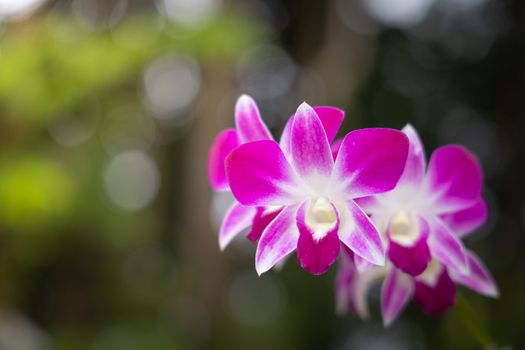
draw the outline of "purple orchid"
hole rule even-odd
[[[409,153],[405,167],[397,186],[392,191],[359,200],[359,204],[367,212],[383,234],[388,245],[387,250],[388,257],[396,267],[415,277],[423,272],[433,257],[449,268],[462,273],[468,273],[468,261],[466,251],[459,238],[485,222],[487,215],[486,204],[481,196],[482,176],[479,164],[475,156],[460,146],[450,145],[439,148],[432,154],[426,173],[424,149],[416,132],[409,124],[403,130],[410,140]],[[362,265],[357,261],[358,266]]]
[[[245,143],[261,140],[273,140],[272,136],[260,115],[259,110],[255,102],[250,96],[242,95],[237,101],[235,109],[235,120],[236,128],[225,129],[217,135],[210,149],[208,161],[208,173],[211,186],[215,191],[230,191],[224,165],[225,160],[232,150]],[[281,207],[277,206],[244,206],[235,201],[227,211],[220,228],[219,235],[219,244],[222,250],[240,233],[247,228],[252,227],[247,236],[252,242],[256,243],[264,230],[280,211]],[[344,112],[338,108],[326,106],[314,107],[331,142],[334,138],[344,118]]]
[[[264,230],[258,244],[256,255],[256,270],[261,275],[295,250],[301,266],[312,274],[323,274],[339,255],[341,242],[361,258],[373,264],[383,265],[385,261],[385,251],[381,237],[376,227],[362,209],[355,203],[354,199],[386,192],[394,188],[400,177],[408,155],[408,139],[401,131],[390,129],[364,129],[351,132],[342,140],[335,161],[329,143],[338,129],[325,126],[317,111],[304,102],[298,109],[285,128],[280,144],[268,139],[242,144],[229,153],[225,160],[226,174],[232,193],[241,205],[251,207],[276,207],[283,208]]]
[[[485,266],[475,254],[467,251],[467,257],[469,268],[469,273],[463,274],[448,269],[442,264],[433,258],[423,273],[417,276],[410,275],[397,268],[389,261],[386,266],[373,266],[359,272],[352,254],[347,252],[342,254],[338,272],[336,278],[335,290],[336,306],[339,313],[350,311],[354,312],[363,318],[368,318],[367,295],[369,288],[377,282],[382,280],[381,301],[381,311],[384,323],[387,327],[397,318],[412,297],[427,314],[440,314],[454,305],[456,294],[456,284],[460,284],[488,297],[497,297],[499,293],[496,284]]]
[[[423,147],[416,132],[410,125],[402,130],[410,140],[409,153],[404,171],[395,189],[387,193],[371,196],[358,201],[375,222],[387,243],[388,262],[385,267],[372,266],[357,255],[347,254],[343,256],[336,283],[336,297],[339,309],[351,308],[362,316],[367,316],[366,291],[374,281],[384,279],[382,291],[381,306],[384,322],[388,325],[397,317],[412,296],[428,314],[442,312],[454,304],[456,292],[456,282],[487,296],[494,297],[498,295],[496,284],[485,266],[475,254],[465,249],[459,238],[472,232],[486,221],[487,215],[486,205],[481,195],[481,170],[475,157],[460,146],[443,146],[433,153],[426,173]]]

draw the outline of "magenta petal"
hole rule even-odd
[[[408,246],[398,243],[390,234],[390,227],[387,228],[387,234],[389,238],[388,256],[395,266],[409,275],[416,276],[422,273],[426,268],[432,257],[427,243],[427,239],[429,234],[429,227],[425,220],[419,218],[419,236],[412,246]]]
[[[413,276],[416,276],[422,273],[426,268],[431,259],[431,255],[425,238],[421,237],[413,247],[405,247],[393,241],[390,241],[388,252],[388,256],[394,265],[401,270]]]
[[[466,273],[468,272],[468,265],[464,247],[460,240],[452,233],[448,229],[444,224],[436,220],[431,223],[431,234],[428,243],[432,256],[436,257],[442,264],[451,269],[459,272]]]
[[[396,269],[392,269],[387,275],[385,281],[383,282],[381,296],[381,308],[384,325],[389,326],[398,316],[405,307],[413,294],[414,288],[414,284],[411,278],[400,271]]]
[[[344,111],[338,108],[329,106],[318,106],[313,108],[320,120],[326,133],[329,143],[333,142],[338,131],[343,121],[345,115]]]
[[[353,257],[353,253],[348,254],[345,250],[340,254],[340,258],[335,280],[335,284],[334,288],[335,296],[336,309],[339,314],[343,314],[349,311],[353,311],[353,291],[355,282],[358,277],[358,273],[352,261]]]
[[[317,174],[330,175],[332,170],[334,161],[331,152],[330,146],[324,129],[319,118],[313,109],[308,104],[304,103],[299,106],[294,116],[291,134],[291,155],[292,163],[297,173],[304,177]]]
[[[299,209],[297,216],[297,226],[300,234],[297,246],[297,257],[302,268],[314,275],[319,275],[325,273],[338,257],[340,248],[340,241],[337,234],[339,226],[337,222],[324,232],[317,232],[307,223],[306,216],[308,203],[304,203]],[[318,237],[319,233],[322,236]]]
[[[351,199],[384,192],[393,189],[397,183],[405,166],[408,150],[408,139],[402,132],[392,129],[377,128],[356,130],[347,134],[340,149],[335,163],[334,172],[335,179],[344,184],[347,197]]]
[[[354,263],[356,268],[360,273],[364,272],[369,269],[376,267],[378,266],[371,263],[367,260],[360,256],[356,254],[353,255]]]
[[[240,203],[246,205],[266,206],[273,205],[285,205],[295,202],[290,193],[295,187],[295,174],[282,152],[277,143],[273,141],[266,140],[247,143],[240,146],[230,153],[226,160],[226,172],[230,185],[233,194]]]
[[[402,132],[408,137],[409,143],[409,149],[406,164],[402,175],[399,181],[399,184],[406,184],[412,186],[419,185],[422,181],[424,177],[426,164],[425,159],[425,152],[421,141],[415,129],[409,124],[403,128]]]
[[[385,261],[385,251],[380,234],[375,226],[367,215],[352,201],[347,201],[343,213],[340,213],[341,219],[339,233],[339,237],[342,242],[356,254],[373,264],[378,265],[384,265]]]
[[[259,111],[255,102],[250,96],[242,95],[237,101],[235,109],[235,116],[236,126],[240,142],[243,143],[261,140],[272,140],[271,134],[261,118]]]
[[[342,144],[343,139],[338,139],[336,140],[335,140],[331,147],[332,153],[332,157],[333,155],[334,161],[336,159],[339,151]]]
[[[325,130],[329,143],[332,143],[341,125],[344,118],[344,111],[335,107],[325,106],[312,107],[317,114]],[[294,115],[292,115],[288,120],[284,128],[280,141],[280,145],[285,155],[291,158],[291,134]]]
[[[240,232],[250,226],[256,212],[256,208],[243,206],[236,202],[232,204],[232,205],[227,212],[223,220],[219,233],[219,243],[221,250],[225,248]]]
[[[455,304],[456,286],[449,276],[446,269],[443,268],[435,286],[430,286],[420,281],[416,280],[415,287],[414,300],[420,305],[424,312],[431,314],[439,314],[447,310]]]
[[[477,158],[463,147],[462,146],[445,146],[437,149],[432,155],[429,164],[427,174],[427,178],[429,190],[438,194],[436,210],[441,213],[448,213],[469,207],[475,204],[480,196],[482,181],[482,173]]]
[[[481,260],[472,252],[467,252],[467,257],[470,269],[468,274],[460,274],[453,271],[450,271],[451,278],[458,283],[462,284],[483,295],[490,297],[499,297],[499,292],[496,283],[488,270]]]
[[[261,236],[263,232],[270,223],[272,221],[276,218],[279,213],[280,213],[281,209],[275,210],[268,212],[268,209],[264,207],[258,207],[255,215],[253,219],[252,227],[250,231],[246,237],[254,243],[257,243]]]
[[[213,189],[217,191],[225,191],[229,189],[229,187],[225,171],[225,164],[224,166],[225,159],[231,151],[239,145],[239,141],[235,129],[226,129],[218,134],[213,143],[210,149],[208,159],[208,175],[210,183]]]
[[[296,224],[296,217],[298,206],[286,206],[268,226],[264,231],[258,243],[256,254],[256,270],[259,275],[267,271],[284,258],[296,249],[299,235]]]
[[[453,233],[459,237],[464,237],[478,228],[486,222],[488,215],[488,211],[487,206],[483,198],[479,198],[477,202],[472,206],[462,210],[447,214],[442,215],[441,217]]]

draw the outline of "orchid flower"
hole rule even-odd
[[[214,190],[224,192],[230,191],[224,167],[224,161],[230,152],[242,144],[249,142],[261,140],[273,140],[270,132],[262,119],[258,107],[251,96],[241,95],[237,101],[235,109],[235,120],[236,128],[225,129],[217,135],[210,149],[208,161],[208,173],[211,186]],[[277,206],[244,206],[235,201],[228,209],[222,222],[219,234],[219,245],[222,250],[240,233],[251,226],[247,236],[253,243],[257,242],[266,226],[277,216],[281,208]],[[331,143],[334,138],[344,118],[344,112],[338,108],[326,106],[313,107],[322,122]]]
[[[363,209],[368,213],[379,228],[387,245],[387,254],[389,259],[396,267],[409,274],[416,276],[423,272],[433,257],[450,269],[464,274],[468,272],[468,257],[460,238],[485,222],[487,215],[486,204],[481,196],[482,180],[481,169],[475,156],[461,146],[449,145],[438,148],[432,155],[425,174],[425,157],[422,144],[414,128],[409,125],[402,130],[410,140],[409,153],[405,167],[397,186],[389,192],[358,200]],[[356,263],[359,269],[365,264],[356,256]]]
[[[448,269],[436,259],[432,259],[422,274],[415,276],[408,274],[397,268],[390,262],[383,266],[374,266],[359,272],[351,252],[341,255],[341,260],[336,278],[335,290],[336,308],[339,313],[350,311],[357,313],[360,317],[365,318],[369,316],[368,312],[367,295],[370,288],[378,281],[382,281],[381,296],[381,311],[384,325],[389,326],[400,314],[412,297],[427,314],[440,314],[454,305],[456,296],[456,284],[460,284],[488,297],[496,297],[500,294],[492,277],[483,263],[473,252],[466,252],[469,269],[468,274],[462,274]]]
[[[412,295],[427,313],[441,313],[455,303],[456,283],[462,284],[484,295],[494,297],[498,295],[496,284],[485,266],[475,254],[466,250],[459,239],[472,232],[486,221],[487,211],[485,203],[481,196],[481,170],[475,157],[460,146],[443,146],[433,153],[426,173],[423,147],[415,130],[409,125],[402,130],[410,140],[409,153],[405,167],[397,186],[392,191],[358,200],[377,225],[387,244],[388,263],[383,267],[372,266],[357,255],[349,254],[343,256],[336,283],[336,298],[339,309],[351,308],[363,317],[367,315],[366,292],[374,281],[384,279],[382,290],[381,306],[384,323],[388,325],[397,317]]]
[[[344,137],[334,162],[327,130],[316,111],[304,102],[297,110],[283,133],[280,145],[272,140],[262,140],[243,144],[231,151],[225,161],[226,174],[233,195],[243,206],[266,207],[276,206],[282,209],[276,217],[265,229],[258,243],[256,255],[256,270],[261,275],[295,250],[301,266],[312,274],[324,274],[339,254],[341,242],[356,254],[373,264],[383,265],[385,261],[385,251],[381,237],[376,227],[362,209],[355,203],[354,199],[381,193],[393,189],[401,175],[408,154],[408,139],[401,131],[390,129],[364,129],[351,132]]]

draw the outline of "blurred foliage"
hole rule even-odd
[[[5,29],[0,44],[0,104],[3,118],[9,118],[14,122],[47,123],[50,119],[58,118],[93,94],[100,93],[125,82],[132,82],[146,62],[162,53],[187,52],[198,55],[203,61],[221,61],[233,58],[255,38],[264,34],[264,27],[252,21],[228,15],[219,18],[208,26],[194,31],[160,20],[157,16],[137,15],[126,19],[110,30],[100,31],[89,30],[80,24],[64,16],[51,16],[13,25]]]

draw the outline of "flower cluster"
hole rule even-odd
[[[211,186],[217,191],[231,191],[236,200],[226,213],[219,234],[219,243],[222,250],[241,232],[248,230],[247,237],[257,245],[255,264],[258,274],[266,272],[295,251],[300,266],[311,274],[324,274],[334,262],[340,259],[335,288],[336,303],[340,311],[354,311],[363,317],[367,316],[367,291],[374,282],[382,281],[381,310],[386,326],[393,321],[412,297],[428,313],[440,313],[454,304],[457,282],[485,295],[494,297],[498,295],[497,287],[486,268],[476,255],[465,248],[461,239],[486,222],[487,207],[481,195],[482,183],[481,169],[475,157],[461,146],[448,145],[433,152],[427,167],[423,147],[415,130],[409,125],[402,130],[379,128],[361,129],[350,132],[341,140],[334,140],[344,117],[344,111],[334,107],[312,107],[304,102],[289,119],[279,142],[275,141],[263,121],[254,100],[244,94],[237,102],[235,112],[235,129],[224,130],[216,138],[210,150],[208,167]]]

